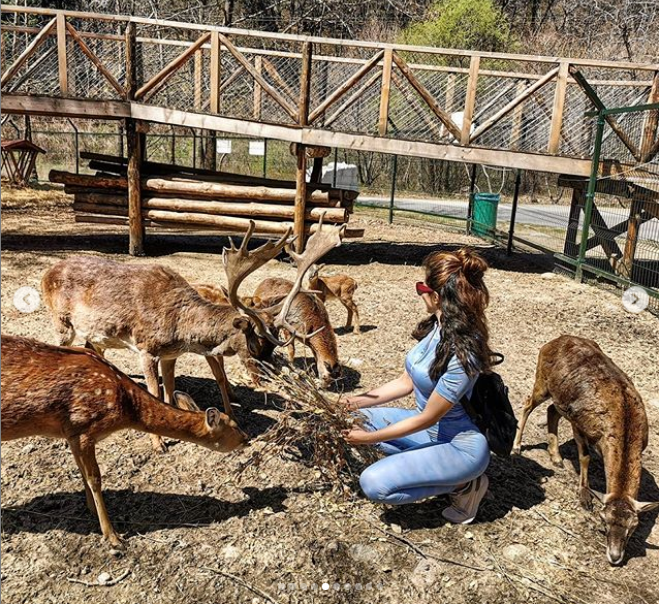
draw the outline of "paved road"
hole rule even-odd
[[[530,204],[520,204],[517,210],[516,224],[524,224],[566,229],[568,224],[569,212],[569,206]],[[432,214],[441,214],[466,219],[468,206],[467,201],[451,200],[423,200],[397,197],[395,201],[396,209],[404,210],[406,209],[425,212]],[[610,227],[624,220],[627,216],[624,209],[609,209],[603,208],[600,212],[606,224]],[[640,238],[659,241],[659,220],[653,219],[641,225]],[[388,208],[390,202],[389,198],[382,197],[360,196],[357,201],[362,204]],[[498,221],[510,222],[512,206],[506,203],[500,203],[498,209]]]

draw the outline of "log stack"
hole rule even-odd
[[[224,172],[196,169],[146,161],[142,165],[141,197],[145,226],[180,229],[215,230],[229,233],[246,231],[250,220],[255,220],[257,234],[278,236],[294,225],[295,181],[260,178]],[[96,174],[85,175],[53,170],[49,174],[50,182],[64,184],[66,192],[74,196],[74,209],[76,222],[128,225],[127,170],[127,158],[83,152],[81,158],[89,160],[89,166]],[[307,234],[313,233],[322,215],[325,223],[347,224],[358,192],[335,188],[323,183],[309,184],[305,217]],[[363,229],[346,229],[346,237],[363,237]]]

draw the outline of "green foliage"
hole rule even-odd
[[[511,45],[510,27],[506,17],[499,7],[491,0],[439,0],[432,5],[425,20],[408,26],[402,33],[401,42],[406,44],[496,52],[509,50]]]

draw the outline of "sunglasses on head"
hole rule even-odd
[[[428,286],[422,281],[416,283],[416,293],[420,296],[424,294],[430,294],[434,293],[434,290]]]

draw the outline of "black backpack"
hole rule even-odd
[[[486,438],[491,451],[500,456],[509,456],[512,449],[518,423],[515,417],[508,395],[508,389],[500,375],[494,372],[480,374],[476,382],[470,400],[463,397],[461,404],[476,425]],[[497,360],[494,365],[502,363],[504,359],[503,355],[496,353]]]

